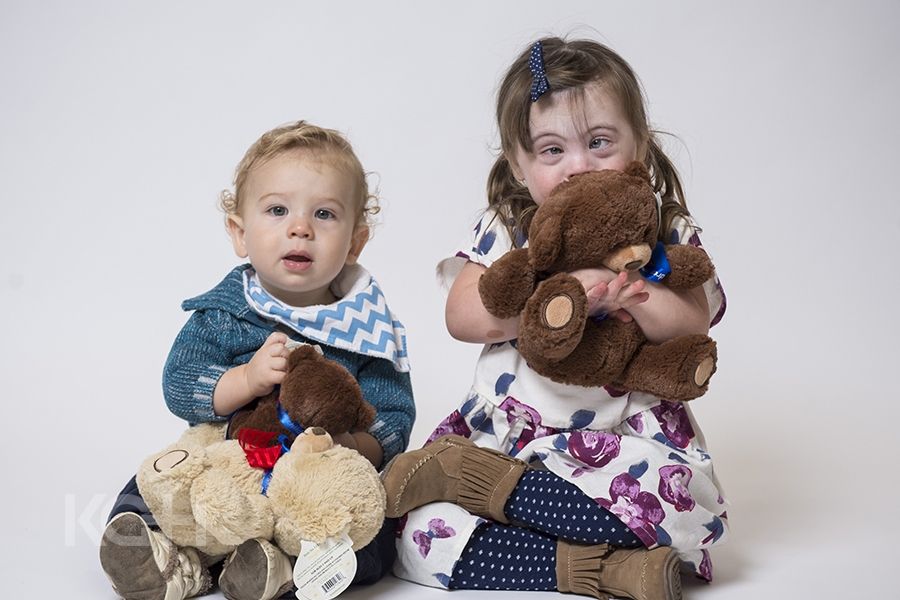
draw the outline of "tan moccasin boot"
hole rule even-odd
[[[226,561],[218,581],[220,589],[228,600],[272,600],[290,591],[293,585],[293,566],[289,557],[271,542],[260,539],[253,539],[245,542],[236,548]]]
[[[385,468],[381,478],[387,495],[386,516],[392,518],[404,515],[413,509],[435,501],[453,502],[473,514],[508,524],[504,511],[504,505],[527,467],[524,462],[497,451],[478,447],[469,440],[458,435],[446,435],[423,448],[396,456]]]
[[[206,593],[211,588],[211,579],[196,550],[192,548],[179,548],[163,534],[150,528],[137,513],[120,513],[109,522],[102,537],[100,549],[101,564],[115,591],[126,600],[181,600]]]
[[[681,586],[680,562],[675,551],[669,547],[625,549],[604,545],[579,545],[559,541],[557,545],[557,587],[559,591],[589,596],[603,600],[608,600],[610,596],[640,600],[682,600]]]

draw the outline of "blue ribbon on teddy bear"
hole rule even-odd
[[[261,485],[261,495],[267,495],[267,490],[272,477],[272,470],[276,461],[291,449],[286,434],[277,435],[271,432],[256,429],[244,428],[238,434],[238,441],[247,456],[248,463],[251,467],[264,469]],[[293,421],[278,401],[276,407],[280,423],[296,437],[306,430],[303,426]]]

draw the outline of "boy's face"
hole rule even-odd
[[[523,178],[535,203],[541,205],[555,187],[570,177],[581,173],[606,169],[623,170],[630,162],[643,157],[643,151],[616,97],[600,84],[591,84],[584,88],[583,102],[577,102],[571,93],[563,92],[551,93],[548,98],[533,104],[530,110],[530,129],[532,137],[532,152],[519,147],[512,162],[516,178]]]
[[[264,288],[281,301],[292,306],[306,306],[331,303],[335,299],[328,287],[344,266],[355,262],[368,239],[368,227],[357,224],[357,205],[355,185],[343,172],[301,151],[289,151],[273,158],[251,170],[246,181],[240,214],[228,216],[228,226],[236,254],[243,259],[248,257]]]

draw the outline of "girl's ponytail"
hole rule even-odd
[[[660,217],[661,225],[659,235],[661,241],[668,243],[668,232],[672,229],[673,221],[678,217],[685,217],[689,215],[684,196],[682,185],[675,165],[662,150],[653,132],[651,132],[648,142],[648,150],[647,163],[652,175],[654,190],[661,196]]]

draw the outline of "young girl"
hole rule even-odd
[[[335,442],[358,450],[377,467],[405,449],[415,416],[403,325],[393,317],[375,280],[356,262],[369,237],[368,216],[378,211],[376,199],[369,193],[364,170],[348,142],[339,133],[301,121],[268,131],[249,149],[236,170],[234,191],[222,192],[222,206],[236,255],[250,262],[234,269],[212,290],[181,305],[193,313],[177,337],[165,365],[163,387],[168,408],[190,423],[221,421],[257,397],[267,394],[284,379],[289,340],[319,344],[325,357],[339,362],[357,378],[365,399],[376,407],[376,420],[369,430],[334,435]],[[101,542],[100,561],[117,592],[126,598],[182,599],[203,593],[211,586],[210,561],[191,548],[177,548],[159,531],[132,478],[117,500]],[[249,540],[228,558],[217,582],[231,600],[268,600],[291,588],[292,562],[275,546],[263,540]],[[381,577],[393,560],[391,523],[387,523],[375,540],[357,553],[358,568],[354,581],[369,583]]]
[[[725,537],[725,504],[705,444],[687,406],[641,393],[557,384],[531,370],[516,350],[517,319],[500,320],[490,315],[482,305],[476,284],[485,269],[511,249],[526,245],[530,218],[556,185],[579,173],[608,169],[622,170],[634,159],[649,166],[661,203],[661,241],[699,245],[697,229],[687,211],[678,175],[649,128],[639,84],[629,65],[613,51],[593,41],[540,40],[516,58],[500,85],[497,110],[502,152],[488,179],[489,209],[458,251],[439,265],[437,274],[449,288],[446,312],[447,328],[456,339],[486,344],[477,364],[474,383],[464,403],[437,427],[425,448],[398,456],[386,469],[383,478],[388,496],[388,515],[408,515],[399,540],[396,575],[416,582],[445,588],[556,590],[603,598],[675,599],[681,596],[679,566],[711,579],[708,547]],[[598,268],[574,272],[588,294],[591,314],[636,321],[650,341],[658,343],[679,335],[706,332],[724,312],[724,295],[716,279],[688,292],[677,292],[633,276]]]

